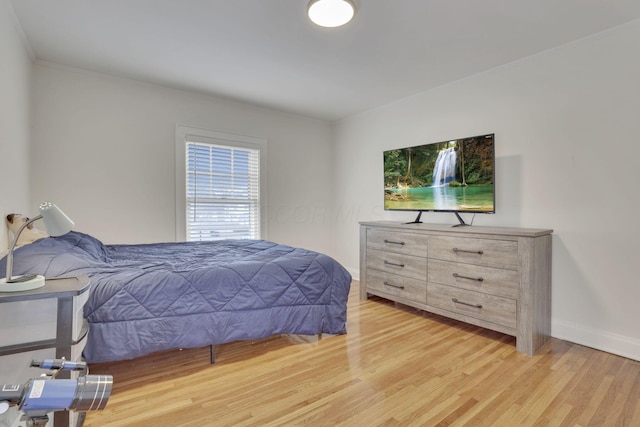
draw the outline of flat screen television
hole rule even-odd
[[[460,225],[467,225],[458,213],[495,213],[495,168],[494,133],[385,151],[384,152],[384,210],[417,211],[418,215],[413,223],[419,223],[423,211],[454,212]]]

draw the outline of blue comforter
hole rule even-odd
[[[37,273],[49,278],[85,274],[91,278],[91,293],[85,308],[85,316],[91,325],[84,356],[89,363],[128,359],[158,351],[176,348],[190,348],[247,339],[257,339],[276,334],[346,334],[346,305],[351,277],[341,265],[327,255],[262,240],[233,240],[209,242],[166,243],[138,245],[105,245],[85,233],[72,232],[60,237],[42,239],[17,250],[14,257],[14,274]],[[2,261],[0,271],[6,269]]]

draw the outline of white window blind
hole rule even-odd
[[[186,209],[187,241],[202,241],[226,239],[260,239],[260,150],[256,149],[199,142],[186,139]]]

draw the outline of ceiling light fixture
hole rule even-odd
[[[327,27],[338,27],[346,24],[352,20],[356,10],[355,3],[351,0],[311,0],[308,5],[308,15],[311,21],[320,26]]]

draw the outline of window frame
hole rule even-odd
[[[267,209],[266,191],[267,185],[266,163],[267,147],[267,140],[264,138],[234,134],[223,132],[180,125],[176,125],[175,162],[175,202],[176,210],[175,214],[176,220],[175,229],[176,241],[187,241],[187,227],[186,172],[186,142],[199,142],[238,148],[247,148],[259,151],[259,218],[260,239],[266,239],[268,234],[266,217]]]

